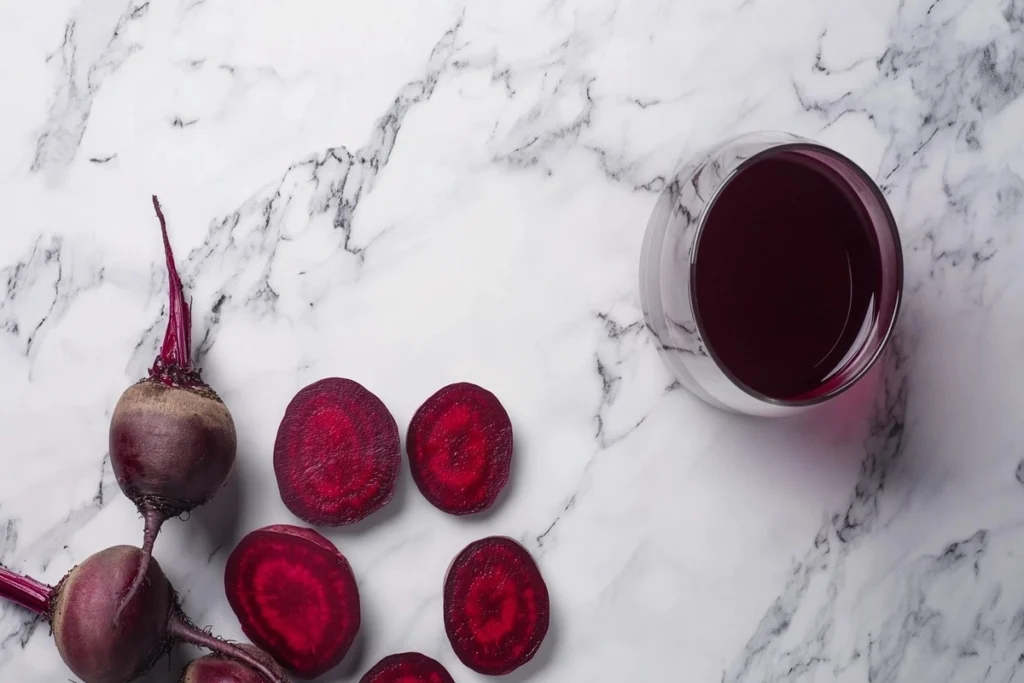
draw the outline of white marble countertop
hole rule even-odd
[[[153,359],[162,331],[166,278],[149,195],[161,196],[193,307],[199,363],[233,411],[240,437],[239,464],[226,490],[187,522],[169,521],[155,551],[197,622],[240,639],[221,584],[228,551],[246,531],[271,522],[295,521],[279,500],[271,466],[272,444],[284,407],[298,388],[325,375],[351,376],[382,397],[403,429],[421,400],[449,381],[474,380],[502,397],[515,423],[518,446],[510,491],[494,512],[477,519],[454,519],[429,506],[403,468],[397,499],[365,523],[327,532],[354,566],[363,598],[365,647],[323,681],[353,681],[383,654],[416,649],[441,660],[460,683],[485,680],[457,662],[443,633],[439,592],[446,565],[468,541],[496,532],[519,538],[537,557],[553,597],[553,630],[535,662],[505,680],[569,683],[660,680],[715,683],[1011,681],[1024,674],[1024,444],[1019,407],[1024,366],[1024,3],[1020,0],[508,0],[485,2],[214,0],[47,0],[0,7],[0,200],[4,221],[0,250],[0,562],[52,583],[96,549],[140,540],[140,521],[114,481],[105,453],[109,418],[118,395]],[[811,136],[851,156],[882,184],[901,227],[907,259],[906,301],[894,350],[875,376],[837,404],[791,421],[744,419],[709,409],[673,384],[641,319],[635,274],[643,228],[664,179],[681,159],[721,136],[768,127]],[[0,607],[0,680],[29,683],[70,679],[45,630],[19,609]],[[174,681],[180,656],[149,679]]]

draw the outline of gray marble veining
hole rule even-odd
[[[422,399],[451,381],[476,380],[501,396],[514,420],[518,449],[509,494],[486,520],[454,520],[428,506],[404,471],[397,500],[366,524],[328,533],[353,564],[364,597],[366,649],[331,680],[353,680],[385,653],[416,649],[442,660],[458,681],[483,681],[455,660],[441,629],[440,588],[447,563],[465,543],[491,532],[515,536],[536,554],[554,597],[553,632],[539,658],[511,681],[1006,682],[1016,680],[1024,653],[1024,584],[1017,580],[1024,541],[1024,452],[1017,407],[1024,378],[1024,241],[1024,3],[1020,0],[685,0],[528,0],[517,2],[231,3],[226,0],[61,0],[0,8],[0,87],[6,112],[0,134],[0,191],[6,224],[0,244],[0,423],[0,562],[52,582],[97,548],[138,541],[142,522],[118,490],[106,459],[106,428],[116,397],[151,362],[161,335],[166,282],[149,195],[160,194],[193,304],[197,358],[235,416],[240,436],[239,469],[222,495],[184,522],[170,521],[156,551],[197,622],[242,637],[223,595],[222,572],[229,548],[246,530],[291,518],[277,496],[270,460],[277,422],[296,389],[325,375],[352,376],[381,396],[403,428]],[[836,404],[792,420],[769,422],[719,414],[686,394],[663,367],[639,309],[635,274],[646,217],[678,162],[725,134],[780,128],[827,143],[860,163],[882,186],[898,220],[907,257],[906,301],[894,349],[870,379]],[[0,679],[35,682],[69,677],[43,627],[16,608],[0,607]],[[173,681],[175,663],[149,678]]]

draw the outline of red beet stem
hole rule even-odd
[[[153,509],[148,509],[143,512],[144,522],[144,539],[140,563],[132,583],[120,602],[114,616],[114,623],[119,624],[124,609],[139,591],[146,576],[151,559],[154,543],[162,525],[166,519],[166,515],[160,511]]]
[[[274,670],[258,658],[243,648],[221,639],[195,627],[181,613],[171,616],[168,633],[175,640],[208,649],[212,652],[238,661],[256,671],[271,683],[288,683],[288,679],[281,670]]]
[[[53,592],[53,588],[28,577],[18,574],[0,566],[0,598],[4,598],[32,611],[37,614],[46,614],[49,608],[51,597]]]
[[[185,300],[182,284],[174,262],[174,258],[167,231],[166,222],[157,197],[153,195],[152,200],[161,228],[169,282],[169,319],[159,358],[163,365],[174,365],[186,372],[192,370],[191,351],[191,316],[188,304]],[[159,374],[158,367],[155,365],[151,374]]]

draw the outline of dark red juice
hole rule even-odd
[[[879,247],[863,207],[824,164],[793,151],[760,160],[741,171],[724,187],[711,209],[697,246],[694,269],[695,303],[705,342],[720,364],[739,382],[760,395],[785,401],[808,397],[837,377],[862,345],[876,312],[881,276]]]

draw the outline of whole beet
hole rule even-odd
[[[213,654],[202,657],[190,662],[183,672],[180,683],[267,683],[266,679],[255,670],[240,662],[226,658],[220,655]],[[253,646],[242,644],[238,646],[263,661],[272,664],[273,660],[264,652]]]
[[[85,683],[124,683],[143,675],[179,641],[209,649],[223,657],[243,663],[271,683],[288,683],[284,671],[267,657],[260,656],[196,628],[182,612],[175,592],[156,561],[150,562],[138,591],[121,609],[118,604],[143,560],[142,550],[129,546],[117,546],[95,553],[69,572],[54,588],[0,567],[0,596],[17,603],[41,615],[50,623],[58,651],[70,670]]]
[[[126,604],[136,593],[147,570],[155,540],[164,521],[189,511],[209,501],[225,484],[236,457],[237,439],[233,420],[223,401],[202,379],[191,358],[191,318],[167,233],[166,222],[158,201],[154,195],[153,204],[161,226],[169,281],[169,314],[167,328],[161,350],[147,377],[127,389],[121,396],[112,415],[109,436],[109,451],[113,472],[122,491],[136,506],[144,520],[143,559],[120,605]]]
[[[110,587],[126,586],[132,581],[139,558],[139,549],[127,546],[118,546],[97,553],[72,570],[56,587],[51,601],[50,616],[56,645],[63,659],[77,676],[91,683],[122,683],[147,671],[170,647],[169,629],[176,607],[173,590],[157,563],[150,563],[146,576],[148,580],[126,606],[116,624],[114,620],[119,602],[117,593],[111,594]],[[97,628],[97,624],[112,624],[111,628]]]

